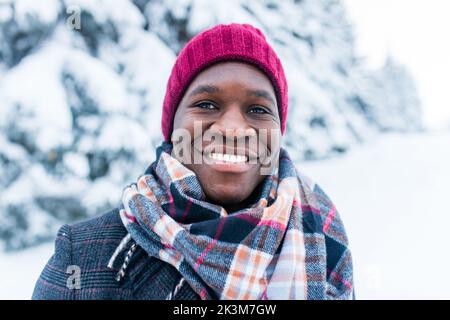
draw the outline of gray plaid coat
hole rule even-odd
[[[108,262],[124,236],[128,234],[121,221],[118,208],[100,217],[70,225],[64,225],[58,232],[55,247],[55,252],[43,270],[36,284],[32,299],[59,299],[68,300],[105,299],[138,300],[143,299],[164,300],[174,288],[182,276],[177,269],[165,262],[147,255],[142,249],[138,249],[132,257],[124,278],[119,283],[115,278],[120,268],[126,252],[122,252],[117,258],[112,270],[107,267]],[[172,299],[179,300],[194,300],[200,298],[188,285],[184,285]]]

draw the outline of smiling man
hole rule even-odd
[[[336,208],[320,187],[298,171],[281,143],[286,128],[288,105],[287,83],[281,62],[261,31],[247,24],[217,25],[201,33],[189,41],[178,56],[169,79],[163,105],[162,128],[164,140],[157,150],[155,159],[137,181],[124,188],[120,207],[98,218],[62,227],[58,234],[55,253],[43,271],[33,294],[36,299],[354,299],[352,260],[345,231]],[[78,269],[77,280],[69,270]]]
[[[249,64],[238,62],[220,62],[201,72],[189,86],[178,107],[174,117],[174,131],[183,129],[188,132],[192,140],[184,139],[183,142],[191,145],[182,145],[184,150],[194,150],[194,161],[196,152],[201,154],[199,163],[185,164],[187,168],[195,172],[207,196],[207,201],[221,205],[230,211],[234,211],[247,207],[255,198],[250,195],[257,196],[257,186],[261,184],[265,177],[261,172],[262,161],[261,157],[280,147],[276,142],[272,147],[273,136],[279,136],[281,132],[278,110],[274,88],[266,75],[256,67]],[[262,131],[266,133],[262,139],[257,134]],[[195,132],[195,124],[200,124],[200,129]],[[212,137],[208,139],[203,137]]]

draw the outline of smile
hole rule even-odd
[[[247,156],[241,155],[228,154],[216,153],[211,153],[208,155],[210,159],[231,163],[246,163],[248,160]]]

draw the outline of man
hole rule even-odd
[[[280,145],[286,128],[288,104],[287,81],[280,61],[260,30],[249,25],[234,24],[218,25],[197,35],[180,52],[169,79],[163,106],[162,129],[164,141],[157,150],[156,159],[138,180],[124,189],[120,207],[98,218],[61,228],[58,234],[55,253],[43,271],[32,297],[37,299],[354,299],[352,260],[345,231],[336,208],[319,186],[297,171],[288,154]],[[66,271],[74,265],[78,271],[78,278]]]

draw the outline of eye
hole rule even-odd
[[[261,114],[265,114],[269,113],[265,108],[258,106],[254,106],[256,107],[252,107],[249,112],[252,113]]]
[[[199,103],[195,105],[193,106],[195,107],[199,107],[197,108],[212,110],[216,109],[216,106],[210,102],[202,102],[200,103]]]

